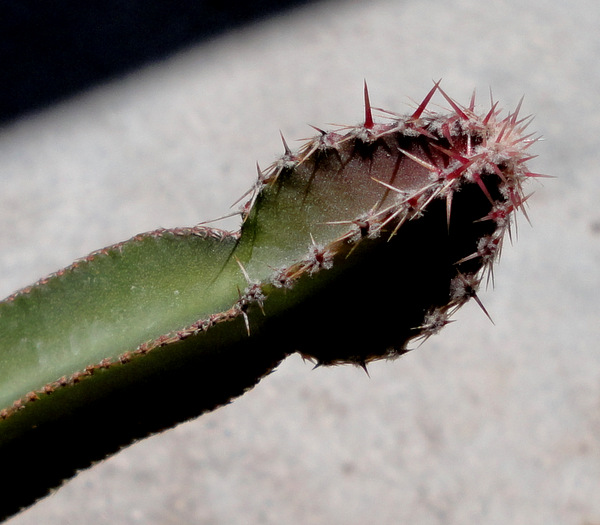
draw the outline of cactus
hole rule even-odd
[[[294,153],[283,138],[284,154],[270,168],[261,171],[241,210],[242,228],[236,234],[202,226],[150,232],[95,252],[0,302],[0,407],[0,464],[11,487],[5,490],[0,514],[5,517],[30,504],[79,470],[138,439],[225,404],[253,386],[289,354],[298,352],[317,366],[350,363],[365,368],[371,360],[398,357],[445,326],[454,312],[471,298],[487,313],[476,295],[480,282],[490,280],[507,232],[510,237],[515,210],[525,212],[524,180],[538,175],[527,170],[528,148],[536,139],[524,134],[531,119],[519,117],[520,106],[504,117],[495,103],[481,115],[476,112],[474,97],[463,107],[446,95],[437,82],[410,116],[381,111],[384,121],[376,123],[365,83],[365,118],[360,125],[321,130]],[[439,93],[451,108],[448,114],[437,114],[427,109],[434,94]]]

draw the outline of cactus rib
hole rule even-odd
[[[17,490],[0,514],[8,515],[39,497],[76,471],[137,439],[220,406],[252,387],[293,351],[320,365],[351,363],[365,368],[371,360],[396,358],[446,326],[457,309],[473,298],[489,316],[477,295],[480,283],[491,278],[507,232],[511,238],[515,212],[525,212],[524,181],[541,175],[528,171],[529,147],[538,139],[524,133],[532,119],[520,117],[521,104],[505,117],[494,102],[487,113],[477,113],[474,96],[466,107],[458,104],[445,93],[437,82],[410,116],[380,110],[384,121],[376,122],[365,83],[365,116],[362,124],[321,131],[294,153],[283,138],[284,155],[260,174],[240,212],[243,224],[237,234],[204,227],[157,230],[96,252],[0,302],[0,459],[13,479],[24,479],[23,468],[31,469],[40,486],[26,495]],[[448,114],[438,114],[427,109],[436,92],[452,107]]]

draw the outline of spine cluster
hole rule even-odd
[[[283,139],[284,155],[265,171],[261,171],[252,196],[241,213],[247,221],[256,202],[266,193],[294,178],[309,180],[310,191],[318,191],[325,178],[341,178],[347,181],[347,191],[365,192],[365,199],[355,199],[355,215],[334,222],[346,225],[346,231],[326,244],[313,245],[304,259],[276,273],[266,284],[284,285],[291,288],[298,279],[332,267],[338,254],[351,254],[361,243],[379,238],[389,244],[406,227],[417,228],[423,222],[420,243],[439,242],[441,256],[457,254],[445,269],[449,275],[445,300],[414,305],[420,310],[421,322],[410,327],[408,334],[395,341],[391,338],[387,350],[366,349],[348,354],[301,350],[304,355],[322,364],[354,362],[362,366],[371,359],[393,357],[405,353],[409,342],[428,338],[449,323],[452,315],[470,299],[474,299],[486,315],[491,318],[477,295],[481,282],[493,280],[493,269],[499,258],[506,235],[512,240],[516,212],[521,212],[528,219],[525,207],[529,195],[524,194],[523,185],[528,179],[544,176],[528,170],[526,163],[533,158],[528,151],[538,138],[526,131],[533,117],[520,117],[521,101],[513,112],[503,115],[495,101],[485,113],[477,112],[474,94],[467,106],[459,105],[443,91],[438,81],[410,116],[380,110],[385,122],[376,122],[365,85],[365,117],[362,124],[326,131],[321,129],[295,153]],[[432,224],[424,219],[435,214],[445,222],[447,236],[456,246],[445,249],[445,240],[427,230]],[[431,100],[438,92],[450,107],[449,113],[441,114],[428,110]],[[418,244],[403,246],[407,250],[419,250]],[[466,220],[468,228],[460,231]]]

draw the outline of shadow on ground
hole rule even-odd
[[[0,123],[4,122],[72,95],[81,90],[168,55],[184,47],[217,35],[235,27],[264,18],[314,0],[257,0],[250,2],[211,0],[92,0],[85,2],[66,0],[47,2],[40,0],[10,0],[0,5],[0,69],[2,76],[0,87]]]

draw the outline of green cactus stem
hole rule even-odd
[[[484,114],[476,113],[474,97],[468,106],[458,105],[436,84],[410,116],[383,112],[384,122],[375,122],[365,85],[365,117],[362,124],[319,133],[295,153],[284,143],[284,155],[260,174],[241,211],[242,227],[236,234],[205,227],[152,231],[94,253],[0,302],[0,465],[10,488],[4,489],[0,515],[8,516],[41,497],[80,470],[138,439],[223,405],[254,385],[294,351],[318,365],[349,363],[364,367],[372,360],[398,357],[445,326],[454,312],[471,298],[477,299],[478,284],[490,277],[516,210],[524,211],[523,182],[538,175],[527,170],[528,148],[536,140],[524,132],[531,119],[520,119],[518,109],[503,117],[496,103]],[[436,92],[452,107],[448,114],[435,114],[427,108]]]

